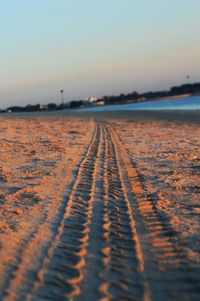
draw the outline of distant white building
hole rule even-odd
[[[48,105],[46,104],[41,104],[40,106],[40,110],[44,110],[47,111],[48,109]]]
[[[91,103],[96,101],[98,98],[93,96],[87,98],[85,98],[84,101],[87,101]]]
[[[99,106],[100,106],[105,104],[105,101],[103,100],[99,101],[95,104]]]

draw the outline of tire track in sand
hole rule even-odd
[[[35,283],[33,288],[25,300],[71,300],[75,299],[86,300],[109,300],[113,299],[128,300],[148,300],[147,285],[145,284],[143,275],[144,269],[144,265],[139,241],[135,226],[131,209],[127,195],[125,182],[123,181],[121,168],[113,136],[107,126],[103,122],[98,122],[96,133],[89,149],[81,165],[73,188],[69,198],[58,234],[50,249],[41,269],[38,273],[38,278]]]
[[[55,240],[58,237],[63,218],[63,213],[67,204],[69,200],[66,198],[62,203],[55,218],[52,225],[49,223],[49,218],[51,219],[51,215],[48,219],[48,206],[51,205],[47,201],[43,206],[45,210],[42,214],[39,222],[34,225],[25,240],[20,244],[18,249],[17,254],[11,263],[10,269],[6,271],[5,276],[5,284],[0,293],[0,299],[5,301],[18,300],[25,300],[25,299],[30,291],[34,287],[33,283],[35,279],[38,272],[38,267],[43,266],[44,263],[48,261],[48,255]],[[38,247],[41,243],[40,238],[42,232],[45,236],[45,232],[49,234],[49,230],[51,232],[50,237],[51,239],[44,242],[44,246],[38,251]],[[31,258],[35,256],[34,252],[41,252],[38,265],[33,268],[33,265],[30,266]],[[96,136],[97,131],[97,127],[95,126],[92,140],[91,141],[88,146],[85,154],[79,165],[80,166],[82,165],[86,155],[89,151],[94,140]],[[76,177],[69,185],[67,192],[69,194],[75,185],[76,181]],[[79,174],[79,168],[78,171],[75,171],[76,176]]]
[[[85,264],[85,257],[87,253],[87,244],[88,244],[91,219],[94,200],[93,194],[97,164],[101,145],[101,134],[99,126],[97,124],[95,133],[89,148],[81,164],[75,181],[66,206],[62,221],[54,241],[50,248],[41,268],[38,273],[38,277],[31,291],[25,300],[58,300],[71,299],[80,294],[79,284],[83,279],[84,276],[82,271]]]
[[[86,264],[83,270],[84,278],[80,285],[81,293],[77,299],[82,300],[109,300],[113,299],[128,300],[148,300],[147,286],[143,280],[143,260],[140,246],[131,210],[127,196],[125,184],[121,175],[121,167],[118,163],[118,156],[112,136],[108,127],[103,122],[99,122],[103,138],[99,163],[97,170],[95,189],[95,200],[92,220],[90,227],[90,238],[88,242],[88,253],[86,257]]]
[[[193,300],[197,300],[193,293],[195,284],[190,281],[184,262],[184,253],[176,240],[175,232],[170,225],[168,219],[157,205],[157,196],[148,194],[151,183],[146,183],[131,160],[125,147],[112,127],[102,121],[96,123],[96,128],[92,140],[80,165],[72,188],[63,208],[61,220],[55,236],[50,245],[47,254],[43,260],[32,287],[26,295],[18,294],[14,300],[113,300],[189,300],[194,296]]]
[[[144,278],[144,260],[138,235],[136,229],[129,198],[127,192],[127,188],[122,173],[122,167],[119,160],[119,150],[116,146],[116,142],[112,133],[109,127],[104,125],[105,129],[106,155],[104,167],[105,168],[104,181],[104,214],[103,221],[104,237],[103,259],[104,269],[101,274],[102,278],[104,282],[101,286],[101,290],[104,295],[103,300],[117,299],[124,300],[149,300],[150,296],[148,289],[148,286]]]
[[[178,235],[171,225],[168,217],[159,206],[159,195],[156,193],[151,194],[150,191],[154,191],[153,184],[142,176],[138,170],[136,165],[129,157],[128,152],[123,143],[114,130],[112,129],[113,134],[117,143],[117,147],[121,150],[119,159],[131,200],[132,199],[131,206],[133,210],[137,231],[139,234],[145,261],[144,266],[146,278],[152,295],[152,300],[175,300],[198,300],[199,296],[199,284],[198,273],[195,274],[195,267],[189,263],[183,247],[181,246]]]

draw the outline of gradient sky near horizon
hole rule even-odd
[[[186,75],[190,75],[190,82],[200,82],[200,0],[194,0],[94,0],[36,0],[32,1],[22,0],[0,0],[0,102],[1,109],[10,105],[21,105],[31,103],[37,103],[60,102],[59,90],[64,89],[65,101],[92,96],[98,96],[131,92],[135,90],[139,92],[150,90],[168,89],[172,85],[186,83]]]

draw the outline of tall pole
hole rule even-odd
[[[190,80],[190,75],[187,75],[186,78],[189,83]]]
[[[61,104],[64,104],[64,90],[62,89],[60,90],[61,96]]]

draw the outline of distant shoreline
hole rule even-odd
[[[196,96],[195,94],[191,94],[187,93],[189,94],[185,94],[170,96],[162,97],[158,99],[154,99],[156,100],[169,99],[175,99],[184,98]]]
[[[22,113],[14,113],[10,114],[8,113],[0,115],[0,118],[26,118],[30,119],[35,118],[79,118],[87,119],[89,118],[100,119],[123,119],[135,121],[140,120],[164,120],[170,122],[193,123],[200,124],[200,110],[172,110],[152,111],[154,110],[149,111],[145,110],[129,111],[124,110],[118,111],[110,111],[94,112],[86,111],[66,110],[61,111],[44,112],[26,113],[28,112]]]
[[[96,119],[124,119],[133,121],[137,121],[141,120],[146,121],[150,120],[159,121],[175,122],[188,123],[193,123],[200,124],[200,110],[190,111],[192,110],[175,110],[149,111],[145,110],[137,111],[127,111],[124,110],[120,111],[115,111],[93,112],[85,112],[81,114],[76,115],[80,117],[90,118],[92,117]]]
[[[131,93],[118,95],[104,96],[99,98],[95,97],[90,97],[86,99],[74,100],[70,102],[64,102],[63,98],[60,104],[56,103],[36,104],[28,104],[24,106],[18,105],[13,105],[7,108],[0,111],[0,113],[4,113],[8,112],[12,113],[19,112],[31,112],[52,111],[56,111],[68,109],[74,109],[104,106],[111,105],[115,105],[136,104],[146,102],[167,100],[168,99],[178,99],[182,98],[200,96],[200,83],[195,83],[191,84],[187,83],[189,84],[184,84],[180,86],[173,86],[170,90],[162,91],[152,91],[141,93],[135,91]]]

